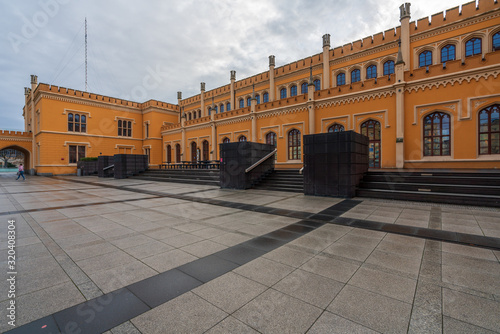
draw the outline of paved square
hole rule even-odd
[[[93,177],[28,177],[25,182],[14,181],[14,174],[0,174],[0,232],[3,278],[0,282],[0,332],[39,333],[58,326],[61,332],[71,332],[61,324],[90,333],[398,333],[500,333],[500,249],[489,249],[376,230],[385,224],[462,233],[479,238],[500,238],[500,209],[358,198],[351,202],[336,198],[312,197],[294,193],[248,190],[224,190],[213,187],[130,179],[118,180]],[[15,220],[16,242],[16,328],[8,325],[8,289],[8,220]],[[354,228],[348,224],[353,221],[362,222],[373,229]],[[270,208],[258,213],[255,208]],[[344,218],[333,221],[337,214]]]

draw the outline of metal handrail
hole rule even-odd
[[[108,170],[106,169],[114,168],[114,164],[103,168],[103,171]]]
[[[299,174],[303,174],[304,167],[303,167],[299,170]]]
[[[247,173],[249,172],[258,166],[272,156],[277,152],[277,149],[274,149],[273,151],[265,156],[261,159],[245,170],[245,173]]]

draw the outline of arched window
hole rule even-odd
[[[68,120],[68,131],[79,132],[86,132],[86,115],[84,115],[69,113],[67,118]]]
[[[422,52],[419,55],[419,67],[424,67],[432,65],[432,51],[427,50]]]
[[[201,110],[198,110],[198,118],[201,118]]]
[[[479,114],[479,154],[500,154],[500,105],[496,104],[482,110]]]
[[[242,135],[238,138],[239,143],[240,142],[246,142],[247,140],[246,136]]]
[[[482,48],[482,42],[480,38],[473,38],[466,42],[465,47],[465,56],[471,56],[479,54],[481,54]]]
[[[277,145],[277,136],[275,132],[268,132],[270,133],[266,134],[266,144],[273,145],[276,149]],[[277,154],[275,154],[275,160],[277,160]]]
[[[198,150],[197,151],[197,146],[196,142],[192,142],[191,145],[191,161],[192,163],[196,163],[198,162],[198,158],[197,154]]]
[[[298,86],[294,85],[292,87],[291,85],[290,91],[290,95],[291,97],[296,96],[297,96],[297,87]]]
[[[202,144],[203,150],[203,159],[204,161],[208,161],[209,159],[209,142],[206,140],[204,140]]]
[[[346,84],[346,80],[345,73],[339,73],[336,78],[337,86],[345,85]]]
[[[80,120],[81,124],[80,122],[80,132],[86,132],[86,117],[85,115],[81,115]]]
[[[492,36],[492,47],[493,51],[497,51],[500,50],[500,32],[498,32]]]
[[[358,69],[356,69],[351,72],[351,83],[359,82],[361,80],[360,77],[360,70]]]
[[[321,81],[318,79],[317,79],[313,81],[315,87],[315,91],[317,91],[321,90]]]
[[[376,78],[377,76],[377,66],[375,65],[371,65],[367,68],[366,72],[366,75],[367,79]]]
[[[171,163],[172,161],[171,149],[171,145],[167,145],[166,150],[166,161],[167,163]]]
[[[380,168],[381,164],[380,162],[381,158],[381,131],[380,122],[373,120],[368,120],[361,124],[361,134],[367,136],[369,139],[369,168]]]
[[[248,97],[247,100],[247,106],[251,106],[251,97]]]
[[[435,112],[426,116],[423,123],[424,125],[424,156],[446,156],[450,155],[450,117],[448,114],[440,112]]]
[[[73,131],[74,127],[74,115],[71,113],[69,113],[68,116],[68,131]],[[118,121],[118,125],[120,128],[121,124],[121,120]]]
[[[217,114],[218,112],[218,107],[216,106],[214,106],[214,113]]]
[[[244,99],[240,99],[239,102],[239,108],[244,108]]]
[[[308,83],[305,82],[301,84],[301,94],[307,94],[308,92]]]
[[[180,163],[181,161],[181,148],[180,144],[176,144],[175,146],[176,162],[176,163]]]
[[[299,130],[295,129],[292,129],[288,134],[288,159],[291,160],[300,160],[301,158],[301,134]]]
[[[277,144],[277,136],[275,132],[268,132],[270,133],[266,134],[266,144],[268,144],[276,146]]]
[[[221,104],[220,107],[220,113],[223,113],[224,111],[224,104]]]
[[[456,58],[456,50],[455,45],[449,44],[448,44],[441,49],[441,63],[446,63],[444,62],[455,60]]]
[[[269,102],[269,95],[267,92],[263,94],[263,103],[265,103]]]
[[[192,114],[190,113],[188,113],[188,120],[191,120],[192,118]],[[210,107],[209,109],[209,116],[210,114]]]
[[[255,96],[256,100],[256,104],[260,104],[260,95],[257,95]]]
[[[191,114],[193,115],[193,119],[196,119],[197,117],[197,112],[195,111]]]
[[[335,123],[328,128],[328,132],[340,132],[345,131],[345,129],[343,125],[336,123]]]
[[[230,111],[231,109],[231,105],[232,104],[228,103],[226,105],[226,111]]]
[[[395,65],[394,61],[390,60],[389,60],[385,62],[383,66],[383,75],[390,75],[395,73]]]
[[[223,141],[221,142],[226,143],[230,143],[230,139],[228,137],[224,137]]]
[[[287,92],[286,88],[282,88],[280,91],[280,98],[283,99],[287,97]]]

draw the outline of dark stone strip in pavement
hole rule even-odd
[[[326,224],[325,222],[300,221],[285,227],[242,243],[159,274],[55,313],[46,317],[16,328],[6,333],[15,334],[28,334],[47,333],[46,328],[55,328],[55,323],[60,332],[102,333],[179,296],[234,269],[294,240]],[[359,203],[358,201],[346,200],[330,207],[336,212],[341,213],[345,212]],[[317,215],[312,214],[312,220]]]

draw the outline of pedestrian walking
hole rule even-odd
[[[25,180],[24,171],[24,169],[23,164],[20,164],[18,170],[18,177],[15,179],[18,180],[21,176],[23,177],[23,181]]]

